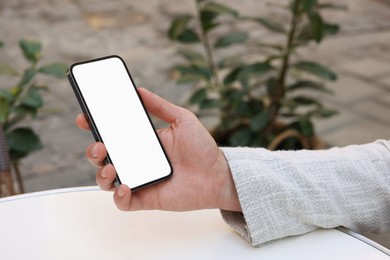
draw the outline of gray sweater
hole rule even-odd
[[[270,151],[260,148],[221,148],[228,162],[236,187],[243,213],[222,211],[222,215],[226,222],[240,233],[247,241],[256,246],[285,237],[303,234],[319,228],[332,228],[343,226],[357,232],[367,231],[372,232],[382,232],[390,230],[390,141],[380,140],[372,143],[363,145],[353,145],[342,148],[333,148],[328,150],[312,151],[307,150],[293,151]]]

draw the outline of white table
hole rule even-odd
[[[155,211],[123,212],[117,210],[113,202],[111,193],[99,191],[97,186],[46,191],[21,195],[0,199],[0,259],[222,259],[355,259],[389,259],[390,257],[376,248],[338,230],[320,230],[301,236],[285,239],[260,248],[254,248],[249,245],[223,222],[218,210],[209,210],[179,213]]]

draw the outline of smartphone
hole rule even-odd
[[[96,141],[104,143],[108,153],[105,163],[110,163],[116,168],[116,185],[125,184],[133,191],[167,179],[172,175],[173,170],[169,160],[150,118],[137,91],[135,84],[123,59],[115,55],[78,62],[71,65],[68,70],[67,75],[81,108],[84,113]]]

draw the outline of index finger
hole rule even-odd
[[[175,105],[153,93],[143,88],[138,88],[138,91],[147,110],[153,115],[166,122],[171,124],[175,121],[179,121],[184,118],[188,118],[188,114],[185,109]]]

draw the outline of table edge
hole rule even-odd
[[[1,198],[0,199],[0,204],[9,202],[14,201],[20,200],[37,197],[47,196],[60,194],[67,193],[81,192],[96,191],[100,190],[101,189],[97,186],[84,186],[80,187],[76,187],[64,188],[47,190],[28,193],[15,195],[7,197]]]
[[[376,249],[389,256],[390,256],[390,249],[389,249],[370,239],[347,228],[343,227],[339,227],[335,229],[337,230],[348,235],[353,237],[359,240]]]

